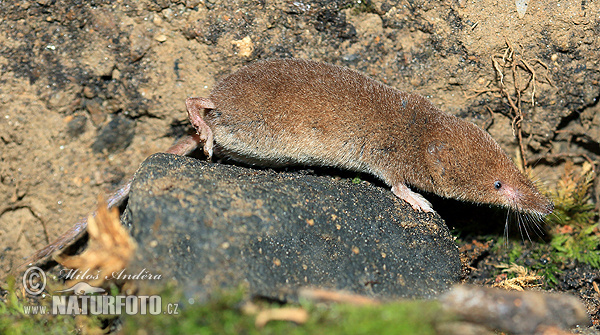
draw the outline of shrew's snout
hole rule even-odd
[[[518,211],[530,212],[542,215],[547,215],[552,213],[554,209],[554,205],[552,201],[540,193],[535,189],[527,189],[523,191],[506,185],[500,190],[508,205],[508,206]]]

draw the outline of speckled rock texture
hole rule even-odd
[[[343,290],[385,299],[401,297],[432,297],[445,290],[459,278],[459,254],[447,227],[439,216],[417,212],[395,197],[389,189],[366,184],[353,184],[347,180],[315,175],[254,169],[206,162],[191,158],[157,153],[147,159],[137,172],[124,218],[139,246],[132,270],[145,268],[152,273],[162,275],[164,280],[175,280],[188,295],[203,298],[214,288],[245,286],[251,294],[284,300],[294,299],[298,287],[311,287]]]

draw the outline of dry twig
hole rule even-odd
[[[290,321],[294,322],[298,324],[303,324],[308,320],[309,316],[308,312],[301,308],[289,308],[280,308],[270,309],[264,310],[258,313],[255,320],[255,326],[258,328],[263,328],[269,321],[278,320],[286,321]]]
[[[503,268],[502,273],[514,273],[517,277],[509,279],[505,279],[498,283],[493,284],[492,286],[507,289],[509,290],[524,291],[524,288],[528,287],[532,287],[539,286],[539,281],[544,278],[535,274],[535,272],[530,272],[527,268],[513,263],[510,265],[502,263],[496,266],[498,268]]]

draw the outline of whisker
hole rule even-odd
[[[521,238],[524,242],[523,228],[520,221],[520,216],[517,215],[516,218],[517,223],[521,237]]]
[[[530,243],[533,243],[530,235],[528,229],[527,221],[525,219],[526,216],[520,215],[520,223],[522,224],[527,237]]]
[[[533,215],[530,215],[529,221],[534,228],[534,232],[536,232],[536,235],[541,239],[543,239],[543,234],[544,236],[546,231],[544,228],[546,215],[545,215],[538,213],[533,213]]]
[[[552,212],[554,213],[551,213],[552,217],[554,218],[556,223],[562,224],[563,222],[563,221],[558,215],[556,212]]]
[[[509,221],[509,217],[512,210],[510,207],[509,207],[507,211],[504,230],[505,243],[505,247],[508,248],[508,239]]]
[[[522,214],[520,215],[519,216],[519,225],[523,227],[523,231],[525,232],[525,236],[527,236],[527,240],[529,240],[529,243],[532,243],[531,238],[531,236],[529,236],[529,231],[527,228],[527,221],[526,223],[525,218]]]

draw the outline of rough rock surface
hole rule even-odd
[[[134,272],[143,268],[168,280],[175,279],[189,295],[202,297],[209,290],[215,287],[247,285],[251,293],[279,299],[292,298],[296,288],[307,286],[343,290],[386,299],[398,297],[431,297],[446,289],[459,278],[460,265],[458,251],[443,220],[438,215],[417,213],[384,188],[365,184],[356,185],[344,180],[335,180],[331,177],[253,169],[205,162],[190,158],[156,153],[144,162],[135,177],[125,217],[139,246]]]

